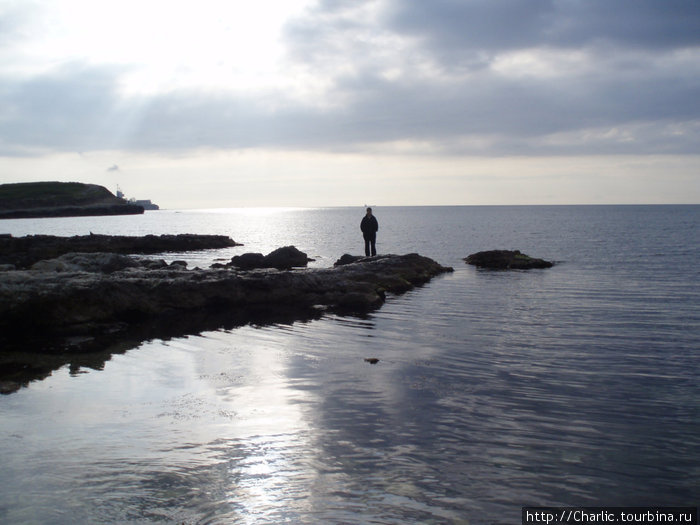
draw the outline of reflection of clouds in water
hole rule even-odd
[[[386,368],[371,368],[363,362],[366,352],[377,352],[377,346],[368,339],[366,330],[373,330],[375,322],[372,316],[366,318],[329,317],[325,321],[264,328],[243,327],[235,331],[232,338],[224,333],[207,333],[207,340],[221,340],[221,350],[201,354],[197,364],[199,373],[216,391],[216,399],[237,415],[231,422],[221,426],[213,462],[226,467],[221,495],[242,523],[253,523],[257,520],[277,521],[313,516],[319,519],[357,521],[361,516],[402,515],[409,520],[417,517],[456,519],[456,514],[438,502],[439,474],[427,463],[421,467],[420,450],[411,416],[405,421],[400,420],[413,410],[421,410],[429,396],[410,409],[400,408],[406,400],[403,387],[394,392],[391,378],[402,359],[395,356],[382,365]],[[230,347],[231,341],[246,341],[239,347]]]
[[[258,523],[262,519],[282,520],[304,512],[305,502],[310,495],[311,481],[315,473],[304,461],[308,448],[308,433],[300,432],[293,433],[271,434],[250,437],[239,443],[240,447],[236,450],[242,456],[230,459],[228,463],[230,482],[226,495],[227,502],[240,510],[245,523]]]
[[[692,327],[697,327],[686,245],[667,233],[672,230],[692,240],[694,209],[653,207],[647,210],[626,208],[547,207],[518,210],[511,208],[423,210],[383,209],[384,236],[396,247],[411,247],[457,269],[404,296],[390,297],[381,309],[364,317],[326,317],[316,321],[209,332],[202,336],[150,342],[106,362],[103,370],[70,376],[67,368],[0,401],[0,451],[2,455],[0,509],[9,508],[14,522],[52,522],[58,509],[73,522],[132,522],[151,518],[179,522],[394,522],[517,521],[522,501],[595,501],[607,495],[629,502],[662,499],[666,505],[687,502],[697,490],[686,473],[697,440],[692,423],[697,380],[691,372]],[[318,213],[314,211],[275,215],[275,237],[241,247],[242,251],[267,251],[261,243],[312,245],[329,258],[358,239],[357,208]],[[460,257],[492,245],[540,246],[534,252],[568,260],[546,273],[481,272],[465,266]],[[257,222],[231,214],[191,213],[188,220],[195,232],[228,234],[243,243],[255,238]],[[636,229],[637,219],[650,214],[665,225],[652,236]],[[179,231],[181,213],[142,216],[143,226],[170,219]],[[448,224],[455,233],[444,240],[432,235],[435,223]],[[316,236],[317,217],[342,233]],[[137,225],[128,218],[118,218],[120,225]],[[367,356],[381,360],[374,366],[364,362]],[[630,235],[644,236],[630,245]],[[674,218],[685,209],[688,219]]]
[[[244,327],[235,333],[249,343],[241,351],[228,347],[217,352],[213,360],[208,353],[198,364],[208,381],[214,380],[216,398],[225,403],[236,416],[230,423],[219,428],[219,435],[226,440],[218,460],[226,463],[228,483],[225,493],[227,503],[237,509],[243,522],[253,523],[257,520],[290,515],[296,511],[295,502],[304,501],[308,495],[306,481],[313,476],[313,471],[304,459],[309,450],[309,429],[304,410],[313,400],[308,392],[291,388],[287,376],[287,337],[279,337],[280,329],[271,330]],[[215,333],[209,336],[215,340],[231,341],[229,334]],[[226,384],[225,378],[235,374],[235,381]],[[218,375],[209,373],[220,369]]]

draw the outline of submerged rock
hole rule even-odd
[[[516,250],[511,251],[507,250],[493,250],[474,253],[463,259],[468,264],[480,267],[495,269],[526,269],[549,268],[553,266],[553,263],[545,260],[531,257]]]

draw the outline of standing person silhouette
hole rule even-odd
[[[376,256],[376,234],[379,228],[377,219],[372,214],[372,208],[367,208],[365,217],[363,217],[360,227],[362,232],[365,243],[365,252],[366,256]]]

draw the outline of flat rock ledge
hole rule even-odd
[[[4,269],[26,269],[38,261],[55,258],[72,252],[87,253],[153,254],[168,252],[182,252],[242,246],[226,236],[219,235],[184,234],[166,235],[123,236],[90,234],[89,235],[66,237],[46,235],[33,235],[21,237],[14,237],[10,235],[0,235],[0,266]]]
[[[503,270],[512,269],[534,269],[549,268],[553,266],[553,263],[545,260],[531,257],[516,250],[491,250],[474,253],[463,259],[468,264],[483,268]]]
[[[328,309],[349,313],[370,311],[384,303],[386,293],[400,294],[425,283],[435,276],[453,270],[418,254],[379,256],[336,267],[287,270],[268,269],[243,271],[226,268],[187,269],[185,265],[174,263],[168,266],[113,253],[63,254],[57,259],[35,263],[34,269],[4,271],[0,275],[0,349],[3,340],[24,345],[24,351],[31,351],[27,338],[92,338],[129,329],[131,325],[163,323],[163,319],[171,319],[174,324],[182,323],[183,319],[232,316],[249,311],[264,311],[282,308],[299,312],[300,319],[309,310]],[[213,329],[209,325],[198,330]]]

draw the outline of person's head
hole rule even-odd
[[[366,214],[369,216],[370,215],[372,215],[372,208],[370,207],[369,206],[366,210]]]

